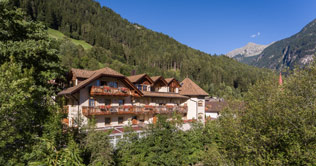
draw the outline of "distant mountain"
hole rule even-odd
[[[244,60],[251,59],[246,57],[251,57],[259,54],[267,47],[272,44],[272,43],[268,45],[262,45],[250,42],[248,44],[243,47],[239,48],[236,49],[226,54],[226,56],[236,59],[238,61],[243,62]]]
[[[261,53],[266,47],[270,45],[271,44],[267,45],[262,45],[250,42],[248,44],[243,47],[235,49],[230,52],[226,54],[227,56],[232,58],[238,55],[242,55],[244,57],[248,57],[257,55]]]
[[[298,33],[290,37],[276,42],[271,45],[263,50],[260,54],[254,57],[249,62],[249,58],[246,63],[259,67],[280,70],[284,68],[288,68],[292,69],[296,66],[303,66],[310,63],[314,60],[316,53],[316,19],[307,25]]]

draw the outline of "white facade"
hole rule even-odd
[[[187,118],[190,119],[198,119],[202,121],[203,123],[205,120],[205,99],[201,97],[192,96],[192,97],[188,99],[186,103],[187,103],[188,109]]]

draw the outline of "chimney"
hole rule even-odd
[[[131,72],[131,76],[136,75],[136,70],[132,70]]]
[[[279,85],[281,86],[283,84],[282,75],[280,71],[279,80]]]

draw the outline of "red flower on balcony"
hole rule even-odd
[[[101,109],[105,109],[106,108],[105,105],[102,105],[98,107]]]
[[[123,93],[127,93],[128,89],[123,87],[122,86],[121,90]]]
[[[148,108],[154,108],[154,106],[150,105],[146,105],[143,107]]]
[[[171,105],[166,105],[167,108],[173,108],[175,106]]]
[[[111,105],[107,105],[106,108],[109,109],[111,108]]]
[[[103,87],[103,88],[108,91],[111,89],[110,87],[106,86]]]
[[[124,105],[123,108],[131,108],[133,106],[129,105]]]

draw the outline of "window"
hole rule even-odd
[[[124,100],[118,100],[119,106],[125,105],[124,104]]]
[[[95,105],[95,100],[93,99],[89,99],[89,105],[90,107],[94,107]]]
[[[123,124],[124,118],[125,117],[118,117],[118,122],[119,124]]]
[[[198,101],[198,106],[201,107],[203,107],[203,101],[201,100]]]
[[[143,91],[147,91],[147,86],[145,85],[143,85]]]
[[[101,81],[101,86],[106,86],[107,84],[107,82],[105,81]]]
[[[116,82],[110,82],[109,81],[108,86],[115,88],[119,87],[118,86],[118,83]]]
[[[136,85],[138,90],[142,90],[142,85],[138,84]]]
[[[107,125],[111,124],[111,119],[112,118],[108,117],[106,118],[105,119],[105,125]]]
[[[111,105],[111,99],[105,99],[105,103],[104,101],[105,105]]]
[[[100,80],[97,80],[96,85],[96,86],[100,86]]]

